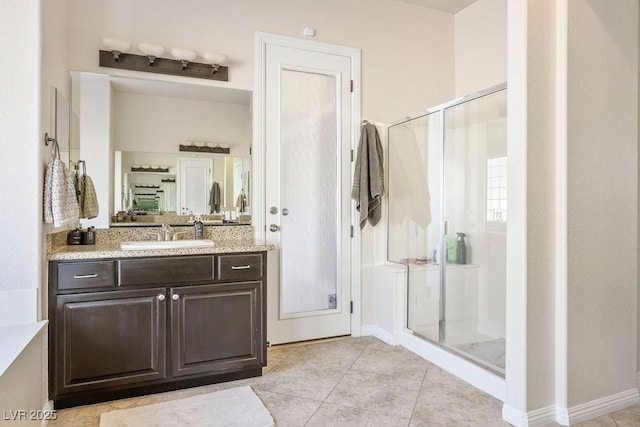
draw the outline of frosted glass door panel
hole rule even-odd
[[[282,218],[281,229],[281,313],[285,315],[313,312],[335,309],[339,297],[337,289],[338,225],[339,213],[338,186],[338,142],[336,88],[336,76],[289,70],[283,70],[281,76],[281,143],[280,147],[281,201]]]

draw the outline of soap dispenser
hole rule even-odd
[[[67,245],[80,245],[82,244],[83,236],[83,231],[80,224],[78,224],[78,226],[74,229],[69,231],[67,235]]]
[[[462,232],[458,232],[456,242],[456,260],[457,264],[466,264],[466,247],[465,240],[466,234]]]
[[[201,217],[202,216],[198,215],[195,217],[194,224],[194,235],[195,239],[203,239],[203,222],[201,221]]]

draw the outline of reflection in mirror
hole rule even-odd
[[[251,194],[250,163],[251,125],[251,91],[212,86],[201,82],[183,83],[166,80],[131,78],[72,71],[72,112],[77,115],[78,154],[91,168],[97,193],[105,196],[106,215],[84,225],[108,226],[123,219],[131,225],[142,225],[152,214],[161,212],[167,216],[157,218],[157,222],[186,221],[190,212],[211,215],[211,197],[214,183],[219,183],[219,214],[231,210],[237,218],[249,222]],[[179,145],[215,146],[224,144],[231,149],[228,155],[205,153],[179,152]],[[179,159],[210,159],[213,165],[194,170],[189,170],[188,163]],[[129,212],[140,212],[135,223],[131,223]],[[72,146],[76,135],[76,126],[72,126]],[[166,166],[161,171],[150,167]],[[176,180],[162,182],[162,178]],[[174,213],[169,219],[168,212]]]
[[[160,153],[115,151],[114,188],[122,189],[115,201],[117,211],[126,211],[136,214],[136,220],[140,219],[141,224],[146,221],[138,215],[174,213],[187,216],[196,215],[221,215],[226,211],[233,211],[238,217],[251,215],[251,208],[247,196],[250,192],[250,159],[225,156],[213,154],[195,154],[186,156],[182,153]]]

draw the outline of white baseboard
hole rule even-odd
[[[42,410],[43,410],[43,414],[52,414],[54,410],[54,404],[52,400],[49,400],[45,402],[45,403]],[[46,427],[48,424],[49,419],[45,417],[44,417],[41,422],[41,427]]]
[[[503,420],[517,427],[539,427],[548,425],[554,423],[556,419],[556,409],[554,406],[550,406],[532,411],[528,412],[523,412],[505,404],[504,403],[502,411]]]
[[[365,325],[361,327],[360,332],[362,336],[373,336],[388,344],[393,346],[399,344],[395,342],[393,334],[375,325]]]
[[[503,420],[517,427],[541,427],[555,422],[563,426],[567,426],[591,419],[613,412],[620,410],[640,402],[640,395],[637,388],[636,388],[568,408],[562,408],[550,406],[527,412],[524,412],[504,404],[502,412]]]
[[[562,425],[572,425],[576,423],[599,417],[599,416],[620,410],[640,402],[640,394],[637,387],[616,394],[593,400],[592,401],[567,408],[557,408],[556,421]]]

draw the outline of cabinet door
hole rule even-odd
[[[262,295],[262,281],[257,281],[246,282],[171,288],[171,376],[180,376],[205,373],[219,373],[238,370],[247,367],[262,367],[266,351],[263,336]]]
[[[54,395],[162,379],[166,377],[165,367],[166,323],[165,288],[144,290],[103,292],[57,296],[56,300],[54,364]]]

